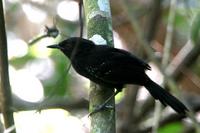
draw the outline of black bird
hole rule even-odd
[[[134,84],[144,86],[150,93],[154,98],[159,100],[164,106],[168,105],[172,107],[175,111],[181,114],[185,114],[188,110],[183,103],[182,103],[176,98],[153,81],[146,75],[145,70],[151,70],[150,66],[142,60],[130,53],[124,50],[114,48],[104,45],[95,45],[92,41],[85,39],[77,37],[73,37],[63,41],[58,44],[48,46],[48,48],[56,48],[61,50],[71,61],[73,68],[81,75],[100,85],[105,86],[111,88],[116,88],[117,92],[113,96],[117,94],[122,89],[124,84]]]

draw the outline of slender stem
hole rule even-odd
[[[176,11],[177,0],[171,0],[170,6],[169,17],[168,16],[167,31],[165,41],[163,56],[162,62],[162,66],[165,67],[167,66],[169,61],[170,57],[172,42],[173,32],[175,19]]]
[[[2,98],[2,109],[4,120],[5,128],[8,128],[13,126],[14,124],[13,111],[11,110],[12,104],[12,99],[10,85],[9,79],[8,64],[7,46],[7,42],[6,35],[5,25],[3,9],[3,4],[1,0],[0,3],[0,17],[1,15],[0,24],[0,59],[0,84],[1,86],[0,91]],[[12,133],[16,132],[13,129]]]

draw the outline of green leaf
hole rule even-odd
[[[191,31],[191,38],[194,44],[198,44],[200,40],[200,13],[198,13],[195,18],[192,24]]]
[[[157,132],[162,133],[181,133],[183,130],[183,125],[179,122],[173,122],[175,123],[170,123],[163,127],[159,128],[159,131]]]

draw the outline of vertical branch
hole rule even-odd
[[[111,16],[110,5],[109,0],[84,0],[83,3],[84,3],[84,7],[86,19],[86,23],[87,35],[89,39],[93,41],[97,44],[101,44],[113,46],[113,40]],[[115,105],[114,98],[112,98],[108,104],[108,106],[112,106],[114,108],[112,109],[107,109],[91,115],[91,133],[115,133]],[[90,111],[91,113],[94,109],[94,108],[101,104],[105,102],[105,100],[109,97],[114,93],[114,89],[112,88],[105,88],[96,84],[92,83],[91,82],[90,99]]]
[[[147,30],[145,32],[145,37],[147,41],[147,42],[151,42],[154,38],[156,34],[157,30],[159,26],[159,18],[160,20],[162,10],[161,9],[162,1],[160,0],[156,0],[152,1],[152,11],[149,16],[149,20],[147,21],[148,27],[147,25]]]
[[[174,22],[176,13],[176,6],[177,0],[171,0],[170,7],[169,15],[168,19],[167,30],[165,42],[164,49],[163,57],[162,61],[162,65],[163,67],[167,66],[169,61],[171,48],[172,44],[172,39],[174,26]]]
[[[80,35],[79,35],[81,39],[83,36],[83,24],[82,11],[83,0],[80,0],[79,3],[79,16],[80,30]]]
[[[14,125],[13,113],[11,109],[12,105],[12,99],[10,85],[9,81],[8,64],[7,46],[7,42],[6,35],[5,25],[3,9],[3,4],[1,0],[0,2],[0,17],[1,15],[0,24],[0,79],[1,77],[0,82],[1,86],[0,91],[1,95],[3,96],[1,100],[2,100],[2,104],[1,109],[3,114],[5,126],[5,128],[8,128]]]
[[[171,0],[170,4],[169,17],[168,16],[167,30],[165,42],[164,46],[162,64],[162,68],[165,69],[168,64],[170,58],[170,54],[172,42],[172,38],[173,34],[174,23],[176,12],[176,6],[177,0]],[[161,104],[160,102],[156,102],[154,117],[154,123],[153,132],[156,133],[157,133],[158,128],[159,126],[159,122],[161,111]],[[163,85],[165,85],[166,79],[166,77],[164,77],[164,80]]]

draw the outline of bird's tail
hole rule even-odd
[[[149,79],[148,83],[145,86],[147,89],[155,99],[158,99],[164,106],[168,105],[172,107],[175,111],[181,114],[185,115],[185,114],[188,110],[185,105],[178,100],[178,99],[173,96],[168,92],[165,90],[160,86],[150,79]]]

